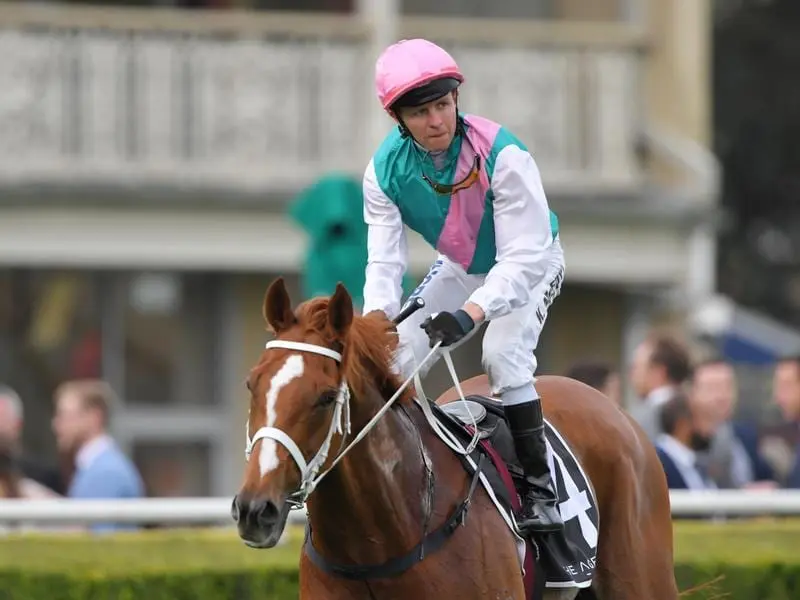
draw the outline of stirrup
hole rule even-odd
[[[517,519],[517,526],[520,531],[526,534],[535,533],[550,533],[563,531],[565,525],[556,506],[547,506],[545,502],[538,503],[530,502],[530,505],[524,504]],[[546,519],[546,514],[552,510],[554,518]]]

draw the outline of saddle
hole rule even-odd
[[[479,437],[488,441],[504,462],[513,479],[518,493],[522,494],[525,485],[523,481],[524,471],[517,456],[511,431],[507,423],[503,406],[498,401],[482,396],[472,395],[466,397],[466,402],[460,400],[451,402],[440,406],[443,412],[467,426],[477,423],[479,433]]]
[[[536,550],[538,568],[542,568],[547,588],[584,588],[591,585],[595,570],[599,524],[599,513],[593,488],[580,463],[567,442],[549,421],[545,418],[545,433],[548,446],[548,460],[559,500],[559,509],[565,525],[563,533],[536,535],[526,541]],[[477,425],[480,441],[479,448],[496,455],[492,468],[487,469],[487,476],[498,500],[497,508],[511,509],[525,492],[524,471],[517,456],[510,428],[507,423],[503,406],[497,399],[479,395],[468,395],[465,399],[434,406],[434,413],[441,412],[450,432],[460,428],[461,439],[467,442],[472,436],[472,425]],[[508,475],[504,481],[503,474],[504,469]],[[509,497],[516,492],[517,498]]]

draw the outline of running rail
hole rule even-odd
[[[234,525],[230,512],[232,497],[187,498],[157,498],[122,500],[84,500],[54,499],[30,500],[10,499],[0,500],[0,523],[31,525],[75,525],[107,522],[163,524],[168,525]],[[735,516],[800,516],[800,490],[754,491],[723,490],[715,491],[696,491],[674,490],[670,493],[673,517],[698,516],[714,517]],[[302,511],[293,511],[288,518],[290,523],[304,523],[307,515]]]

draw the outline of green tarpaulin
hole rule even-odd
[[[290,207],[289,216],[307,232],[309,240],[302,277],[302,287],[305,298],[331,294],[340,280],[346,286],[358,308],[363,304],[364,271],[367,258],[367,227],[363,220],[363,205],[361,182],[348,175],[335,173],[324,176],[296,197]],[[413,281],[407,276],[404,280],[404,290],[409,293],[413,288]]]

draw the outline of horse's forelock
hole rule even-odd
[[[391,368],[393,353],[397,343],[397,334],[388,320],[369,317],[355,316],[343,344],[343,365],[345,379],[356,394],[363,395],[371,387],[377,387],[384,395],[393,393],[401,384]],[[317,298],[305,302],[297,307],[298,327],[305,329],[307,333],[318,333],[327,344],[335,342],[334,334],[328,326],[328,298]],[[411,398],[408,391],[404,399]]]

